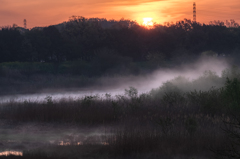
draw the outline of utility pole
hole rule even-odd
[[[27,29],[27,22],[25,18],[23,22],[24,22],[24,28]]]
[[[193,6],[193,22],[196,22],[196,3],[194,1]]]

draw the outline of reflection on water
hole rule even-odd
[[[71,143],[73,142],[67,141],[60,141],[58,145],[60,146],[64,146],[77,145],[83,145],[83,142]],[[98,144],[105,145],[109,145],[109,143],[107,142],[101,142],[97,143],[89,143],[92,144]]]
[[[3,151],[5,152],[0,152],[0,156],[7,156],[12,155],[19,156],[23,156],[23,152],[17,151]]]
[[[1,125],[0,130],[0,148],[2,148],[0,152],[2,152],[0,155],[9,155],[11,154],[22,155],[14,151],[22,151],[20,152],[43,148],[47,146],[66,146],[66,147],[70,146],[77,147],[81,145],[108,145],[108,141],[109,137],[113,136],[115,134],[111,131],[112,127],[104,126],[103,128],[102,126],[89,128],[90,127],[81,127],[69,124],[63,125],[46,124],[46,125],[39,124],[33,123],[17,125],[8,125],[8,123],[3,123],[4,126]]]
[[[109,143],[107,142],[102,142],[102,145],[109,145]]]
[[[60,141],[58,145],[63,146],[77,145],[83,145],[83,143],[82,142],[72,143],[68,141],[67,142],[61,141]]]

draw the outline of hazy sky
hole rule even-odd
[[[30,28],[37,26],[46,26],[63,22],[68,20],[70,16],[74,15],[79,16],[83,16],[87,18],[96,17],[101,18],[114,19],[118,20],[122,18],[134,20],[141,24],[144,17],[149,17],[153,18],[153,21],[159,23],[181,20],[185,18],[192,19],[192,6],[195,1],[197,5],[197,22],[206,23],[213,20],[221,20],[223,21],[233,19],[239,23],[240,23],[240,0],[194,0],[196,1],[188,0],[0,0],[0,26],[11,25],[14,23],[20,26],[23,26],[23,19],[27,19],[27,27]]]

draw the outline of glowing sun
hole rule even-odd
[[[150,27],[153,26],[153,22],[152,19],[154,18],[148,18],[150,17],[146,18],[143,18],[143,25],[148,26],[146,27]]]

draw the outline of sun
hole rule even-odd
[[[153,26],[153,20],[152,22],[153,18],[147,17],[148,18],[143,18],[143,25],[147,27],[149,27]]]

